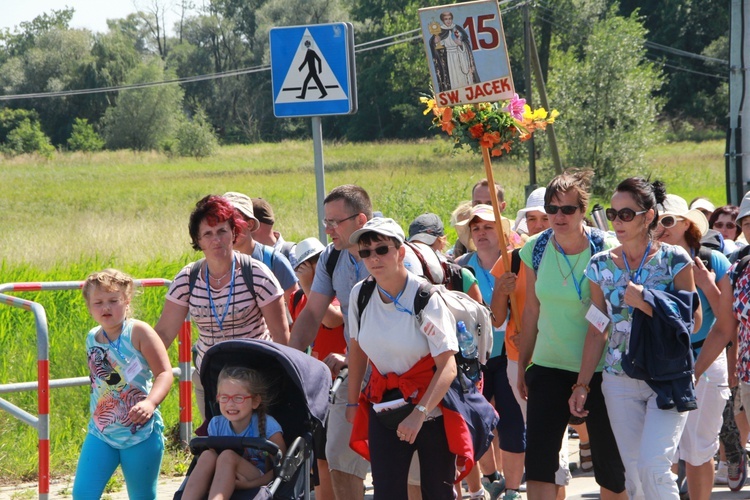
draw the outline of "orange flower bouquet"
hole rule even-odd
[[[515,143],[528,140],[536,130],[544,130],[546,125],[554,122],[559,113],[555,110],[548,113],[543,107],[533,110],[526,104],[525,99],[520,99],[516,93],[509,101],[497,103],[485,103],[458,105],[451,107],[438,107],[434,98],[421,97],[420,101],[426,105],[425,115],[433,112],[432,126],[440,129],[453,138],[455,147],[469,146],[474,152],[481,153],[481,149],[486,147],[492,156],[500,156],[505,153],[509,153]]]

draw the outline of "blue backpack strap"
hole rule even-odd
[[[549,240],[553,233],[551,229],[547,229],[541,233],[535,242],[532,254],[532,267],[535,274],[537,274],[542,258],[548,244]]]
[[[273,265],[274,259],[274,254],[275,250],[271,247],[267,245],[258,243],[255,244],[263,245],[261,247],[263,256],[262,260],[265,265],[271,270]]]
[[[591,228],[589,233],[589,237],[594,247],[592,252],[592,256],[596,253],[600,252],[604,249],[604,245],[606,233],[597,228]]]

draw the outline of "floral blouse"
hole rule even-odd
[[[633,312],[624,302],[624,294],[629,281],[634,278],[647,289],[666,290],[671,288],[675,276],[684,268],[689,266],[692,260],[687,252],[681,247],[662,243],[659,249],[654,256],[637,269],[631,269],[631,273],[616,266],[611,257],[611,249],[598,253],[591,258],[586,271],[586,277],[601,288],[607,305],[607,313],[610,319],[610,331],[608,339],[604,370],[610,374],[624,375],[621,364],[622,356],[628,349]]]

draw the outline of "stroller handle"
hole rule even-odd
[[[345,367],[340,370],[331,387],[329,394],[330,394],[329,399],[333,397],[339,388],[343,381],[343,380],[347,379],[348,375],[348,369],[349,368]]]
[[[193,454],[197,455],[208,449],[223,450],[231,449],[237,452],[241,455],[243,450],[247,448],[257,449],[268,453],[272,458],[275,465],[280,463],[283,457],[280,449],[276,444],[266,439],[253,437],[212,436],[196,437],[190,441],[190,449]]]

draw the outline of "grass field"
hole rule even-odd
[[[312,148],[310,141],[222,148],[217,156],[201,161],[186,159],[170,160],[156,153],[106,152],[92,155],[70,154],[56,156],[50,161],[25,157],[1,160],[0,208],[3,214],[0,226],[0,283],[81,280],[90,272],[110,265],[122,269],[139,278],[154,277],[172,278],[182,266],[196,258],[190,247],[187,229],[188,216],[196,201],[205,195],[233,190],[268,199],[276,211],[278,229],[291,241],[318,234]],[[485,174],[480,158],[464,154],[452,156],[448,144],[439,140],[408,143],[326,144],[326,189],[351,182],[367,188],[376,208],[407,226],[416,215],[429,210],[447,220],[452,209],[461,201],[470,197],[470,187]],[[635,174],[665,180],[669,190],[689,200],[700,195],[709,197],[717,206],[725,203],[723,141],[663,145],[648,152],[650,168],[642,172],[622,171],[622,178]],[[78,291],[25,293],[19,296],[43,304],[50,327],[50,352],[52,377],[59,378],[86,375],[84,335],[93,325]],[[52,476],[72,474],[89,415],[86,388],[53,389],[51,417]],[[33,317],[29,313],[0,304],[0,384],[36,380],[36,350]],[[36,477],[36,432],[0,411],[0,480],[17,481]],[[505,185],[510,217],[523,205],[528,173],[522,162],[502,161],[494,166],[495,179]],[[153,324],[161,312],[165,289],[148,289],[137,300],[136,316]],[[179,423],[176,386],[162,408],[168,429]],[[187,458],[174,448],[165,460],[165,472],[183,474]],[[9,394],[4,398],[36,414],[35,393]],[[551,172],[543,169],[538,175],[539,184],[548,182]],[[169,349],[176,365],[176,348]]]

